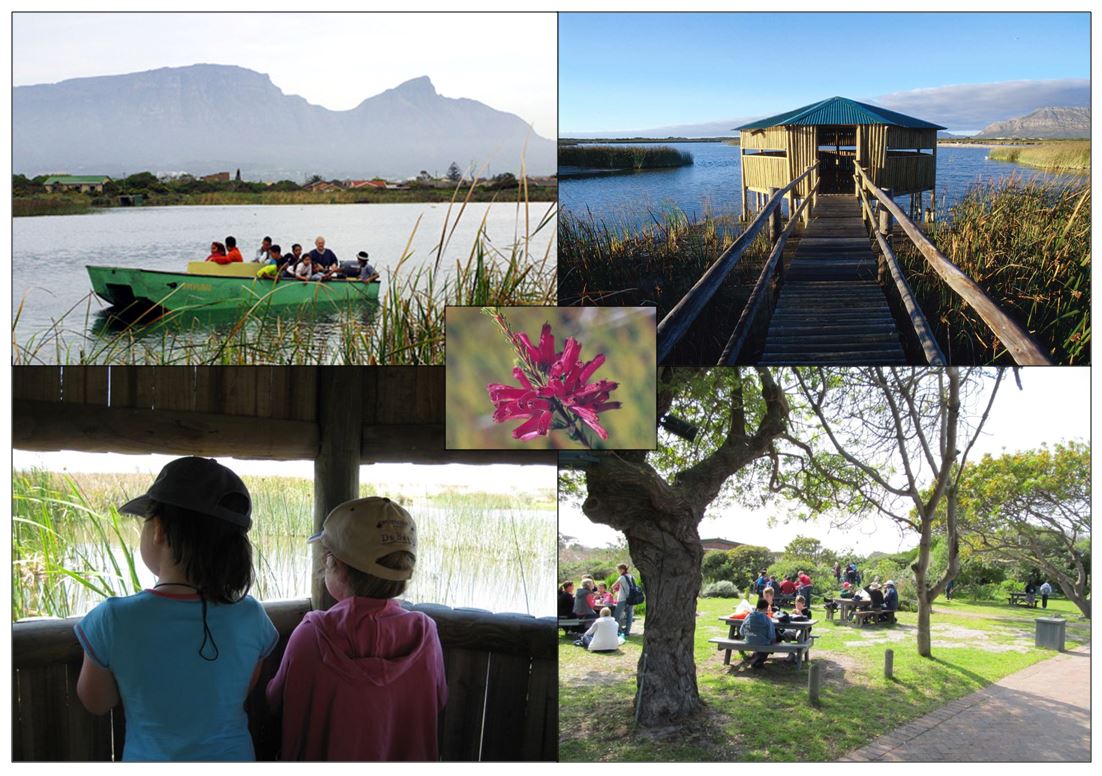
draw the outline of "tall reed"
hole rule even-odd
[[[1090,170],[1091,141],[1061,141],[1027,146],[997,147],[990,149],[989,158],[994,160],[1011,162],[1049,170]]]
[[[1008,313],[1032,333],[1058,364],[1082,364],[1090,362],[1091,232],[1090,183],[1012,179],[1008,181],[978,184],[928,231],[937,248],[981,286]],[[955,363],[1007,363],[1007,353],[980,318],[951,292],[907,240],[900,252],[910,280],[948,358]]]
[[[637,169],[666,168],[693,165],[693,157],[691,153],[664,146],[601,145],[597,146],[568,145],[560,147],[558,158],[559,166],[566,166],[601,169]]]

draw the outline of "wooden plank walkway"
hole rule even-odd
[[[820,195],[817,205],[786,270],[780,293],[767,333],[760,364],[846,364],[879,365],[908,363],[887,298],[877,281],[877,262],[861,218],[860,203],[851,195]]]

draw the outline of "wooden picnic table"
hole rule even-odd
[[[1016,605],[1021,604],[1027,607],[1036,608],[1039,594],[1029,594],[1022,592],[1010,592],[1008,598],[1009,605]],[[1033,599],[1031,603],[1029,600],[1031,595]]]
[[[817,620],[795,621],[791,620],[787,622],[782,621],[772,617],[771,619],[775,627],[781,629],[798,631],[798,637],[800,641],[805,641],[812,628],[817,622]],[[727,617],[720,617],[718,621],[727,623],[729,627],[728,639],[735,640],[739,634],[739,629],[744,620],[738,620]]]
[[[836,598],[832,600],[838,607],[838,614],[841,622],[845,622],[854,620],[854,611],[860,604],[869,602],[854,598]]]

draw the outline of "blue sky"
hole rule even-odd
[[[1090,34],[1088,13],[1048,14],[998,13],[580,14],[563,13],[559,19],[560,133],[662,127],[768,115],[837,95],[862,100],[914,90],[976,84],[1090,79]],[[967,102],[972,96],[958,90],[956,102]],[[873,63],[880,57],[894,64],[887,69]]]

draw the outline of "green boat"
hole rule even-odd
[[[331,309],[341,306],[378,300],[380,282],[365,283],[355,280],[304,281],[289,279],[276,280],[255,277],[260,265],[250,263],[221,265],[205,262],[189,262],[187,273],[119,267],[87,266],[94,292],[116,308],[127,310],[157,308],[170,312],[245,312],[254,308],[269,311],[288,311],[311,306]]]

